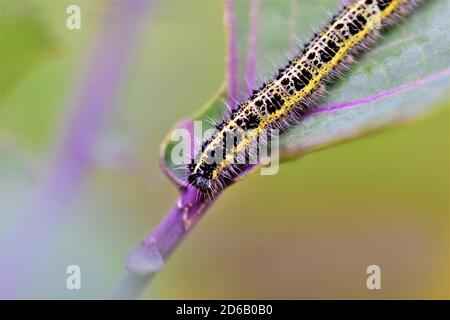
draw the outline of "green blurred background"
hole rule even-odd
[[[449,107],[444,105],[441,110],[424,119],[312,154],[298,160],[284,164],[276,176],[254,175],[235,185],[226,192],[174,254],[144,294],[143,298],[209,299],[232,298],[327,298],[450,298],[449,223]],[[221,1],[169,1],[154,3],[146,12],[130,64],[100,133],[95,138],[95,148],[86,179],[75,192],[73,201],[63,207],[60,220],[49,234],[50,240],[39,247],[39,259],[33,262],[32,273],[17,290],[15,298],[100,298],[109,296],[123,271],[123,255],[158,223],[177,198],[177,191],[159,169],[159,145],[174,123],[198,110],[214,93],[224,79],[225,39],[223,28],[223,7]],[[107,8],[108,2],[81,1],[1,1],[1,198],[2,236],[27,223],[19,208],[30,200],[29,193],[40,187],[51,170],[57,147],[73,113],[70,101],[100,23],[106,18],[114,22],[114,12]],[[82,291],[68,291],[65,286],[65,267],[70,264],[80,265],[82,272]],[[82,7],[82,29],[70,31],[65,27],[67,5],[75,3]],[[366,267],[372,264],[380,265],[382,273],[382,290],[367,290],[366,285]]]

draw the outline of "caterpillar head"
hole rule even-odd
[[[213,179],[213,172],[217,165],[213,164],[202,163],[199,165],[193,162],[189,166],[188,170],[189,170],[188,180],[189,184],[193,185],[195,187],[200,191],[204,193],[211,193],[217,189],[218,184],[216,180],[217,179]]]

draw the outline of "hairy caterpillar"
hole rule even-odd
[[[345,5],[319,33],[315,34],[311,41],[305,45],[302,51],[283,68],[279,70],[277,75],[258,90],[254,91],[250,97],[236,108],[218,125],[216,133],[202,145],[201,151],[188,167],[188,182],[203,193],[212,194],[224,187],[249,165],[237,163],[236,159],[248,156],[250,144],[259,142],[263,130],[277,129],[284,131],[296,123],[313,107],[318,103],[325,84],[342,74],[353,61],[353,57],[366,50],[378,35],[377,29],[396,23],[410,12],[422,1],[418,0],[356,0]],[[240,136],[239,141],[235,141],[232,146],[227,148],[225,141],[227,136]],[[217,154],[221,155],[220,161],[215,161]]]

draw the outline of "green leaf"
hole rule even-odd
[[[445,100],[448,107],[450,87],[450,19],[450,3],[446,1],[429,1],[399,25],[383,33],[376,46],[356,62],[345,76],[327,89],[327,94],[323,102],[325,106],[307,117],[281,139],[281,160],[291,159],[320,148],[331,146],[398,123],[421,117],[435,110],[440,106],[439,102]],[[311,27],[315,30],[320,29],[329,19],[326,11],[335,12],[340,7],[340,1],[262,1],[259,8],[258,23],[257,70],[264,78],[275,73],[274,63],[281,66],[287,61],[286,52],[296,53],[299,49],[292,51],[294,35],[298,35],[302,39],[308,39],[312,34]],[[250,1],[236,1],[233,2],[236,20],[238,76],[241,96],[247,91],[245,78],[248,52]],[[216,118],[226,110],[221,102],[226,96],[225,90],[220,90],[217,96],[193,119]],[[173,145],[165,143],[162,147],[163,160],[162,165],[166,171],[173,171],[169,155]]]
[[[0,98],[2,98],[34,67],[57,54],[57,50],[54,39],[49,35],[48,27],[44,21],[39,17],[40,11],[32,3],[28,4],[21,2],[13,2],[9,1],[1,3],[1,18],[0,22],[1,48],[1,62],[2,68],[0,86]]]

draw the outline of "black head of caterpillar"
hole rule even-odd
[[[187,179],[188,183],[192,185],[202,192],[213,195],[222,190],[233,181],[234,178],[254,165],[257,154],[252,148],[245,149],[240,152],[233,152],[232,149],[237,147],[242,139],[245,139],[245,134],[242,130],[243,135],[234,136],[232,132],[227,136],[226,131],[221,134],[222,140],[217,140],[217,133],[210,139],[203,143],[202,147],[202,151],[195,161],[193,159],[187,167],[189,173]],[[224,120],[215,126],[219,131],[227,124],[228,120]],[[226,157],[233,153],[233,161],[225,161]],[[214,148],[210,148],[214,139],[219,142]],[[256,145],[257,149],[261,145]],[[227,162],[226,166],[223,165]]]
[[[366,49],[368,45],[376,36],[375,23],[379,23],[381,27],[395,23],[422,1],[418,0],[357,0],[348,4],[317,34],[312,39],[296,57],[271,80],[254,92],[245,102],[241,104],[224,120],[217,127],[217,133],[202,146],[202,150],[188,168],[188,183],[203,193],[212,194],[225,187],[243,171],[249,168],[250,164],[235,165],[236,158],[246,157],[251,143],[258,140],[263,130],[278,129],[285,130],[302,118],[304,114],[317,104],[326,83],[339,76],[353,60],[353,56]],[[223,145],[227,134],[243,134],[245,138],[233,148],[223,151],[223,159],[217,162],[213,161],[211,154],[217,152],[217,147]]]
[[[196,165],[193,160],[188,167],[189,172],[188,179],[188,183],[194,186],[201,191],[204,192],[215,189],[213,184],[212,175],[215,168],[216,164],[211,165],[206,163],[201,164],[199,168],[196,168]]]

